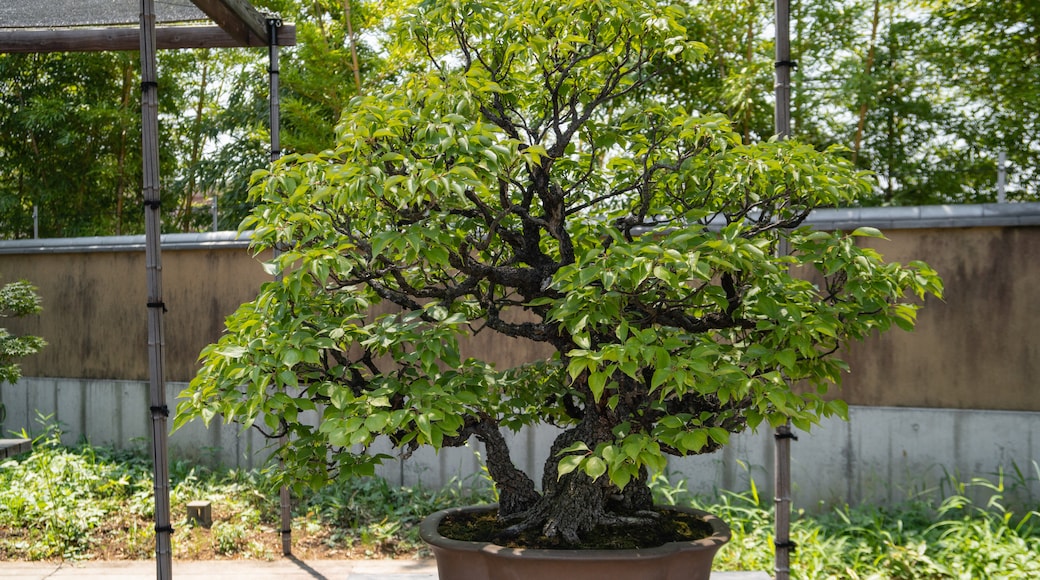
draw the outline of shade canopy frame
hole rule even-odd
[[[158,116],[157,49],[268,47],[271,60],[271,92],[277,92],[277,47],[295,45],[295,28],[275,15],[262,14],[246,0],[66,0],[36,0],[32,2],[8,2],[0,4],[0,53],[94,52],[105,51],[141,51],[142,198],[144,202],[149,374],[149,407],[152,423],[152,455],[154,471],[156,552],[156,579],[172,579],[172,533],[169,492],[167,403],[164,364],[165,333],[163,319],[167,309],[163,301],[162,286]],[[272,160],[278,147],[278,97],[272,93],[270,100],[271,112]]]
[[[36,0],[32,2],[0,2],[0,53],[92,52],[101,51],[135,51],[140,49],[140,8],[138,0]],[[268,47],[274,39],[278,46],[295,46],[295,26],[283,23],[275,36],[270,34],[267,20],[271,17],[258,11],[246,0],[162,0],[154,4],[155,44],[157,49]]]

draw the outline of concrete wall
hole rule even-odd
[[[149,409],[149,386],[147,381],[47,378],[24,378],[16,384],[0,386],[0,402],[6,407],[7,418],[3,425],[4,433],[24,431],[35,437],[42,434],[47,424],[58,425],[63,430],[62,442],[70,445],[85,441],[95,445],[150,450],[151,420]],[[223,465],[249,469],[262,466],[267,458],[265,439],[255,430],[243,431],[240,426],[213,423],[207,428],[198,421],[173,434],[169,441],[171,460],[184,459],[212,465]],[[166,386],[166,399],[172,408],[179,393],[187,383],[169,382]]]
[[[42,336],[49,344],[44,350],[22,362],[23,375],[34,377],[139,380],[148,379],[147,296],[143,236],[39,241],[34,248],[27,240],[0,243],[0,284],[26,278],[36,286],[44,308],[42,314],[22,319],[5,319],[3,326],[15,333]],[[198,352],[222,334],[224,319],[242,303],[254,299],[261,284],[271,279],[246,247],[247,240],[238,240],[233,233],[164,236],[162,256],[165,340],[165,367],[168,381],[187,381],[196,373]]]
[[[925,260],[943,276],[946,290],[945,300],[930,300],[919,313],[919,325],[912,333],[896,330],[846,349],[845,357],[852,370],[844,380],[841,396],[854,405],[881,406],[1040,411],[1040,392],[1036,377],[1040,377],[1040,294],[1040,227],[980,227],[949,229],[912,229],[885,232],[890,240],[869,240],[886,258],[904,263],[914,259]]]
[[[928,300],[913,334],[895,330],[845,350],[853,372],[846,377],[839,395],[853,405],[874,406],[1040,411],[1035,377],[1040,376],[1040,346],[1035,329],[1040,327],[1040,303],[1034,295],[1040,279],[1040,204],[1015,204],[1038,221],[966,220],[972,227],[915,228],[937,222],[920,219],[886,224],[888,240],[866,240],[892,261],[926,259],[946,281],[946,300]],[[26,277],[38,287],[45,309],[39,316],[2,321],[13,332],[44,336],[50,346],[21,364],[26,377],[147,380],[146,297],[142,239],[102,238],[86,243],[79,240],[30,242],[0,242],[0,283]],[[252,299],[268,277],[242,241],[227,233],[167,237],[163,253],[167,381],[187,381],[196,373],[198,351],[221,336],[224,318],[244,302]],[[536,346],[483,337],[464,346],[467,355],[488,356],[503,366],[545,354]],[[856,223],[817,219],[819,227],[850,227]],[[984,206],[955,206],[958,211]],[[888,208],[905,212],[915,208]],[[879,210],[871,210],[877,222]]]
[[[1005,474],[1009,500],[1035,507],[1040,497],[1040,413],[1023,412],[851,406],[850,421],[828,420],[809,433],[798,432],[799,439],[792,444],[792,477],[796,507],[814,511],[848,503],[892,503],[931,493],[949,493],[953,482],[967,482],[978,476],[996,483],[1002,469]],[[42,427],[34,419],[37,413],[50,415],[66,429],[64,440],[70,444],[85,438],[95,444],[148,448],[147,382],[31,378],[0,389],[9,417],[4,429],[41,433]],[[673,483],[682,479],[691,492],[710,495],[720,489],[746,491],[752,478],[763,497],[771,497],[774,444],[771,431],[735,435],[731,445],[714,454],[670,461],[669,470]],[[241,432],[238,426],[213,425],[208,430],[194,423],[170,436],[170,459],[214,463],[250,469],[265,465],[265,440],[255,429]],[[378,472],[393,483],[437,487],[455,480],[471,481],[481,478],[480,445],[471,441],[471,447],[440,451],[420,449],[408,459],[389,460]],[[549,446],[558,430],[542,427],[508,435],[517,465],[540,481]],[[172,402],[185,383],[168,384],[168,400]],[[374,450],[397,456],[385,443]],[[978,497],[985,497],[985,490],[977,489]]]

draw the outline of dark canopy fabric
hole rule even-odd
[[[0,0],[0,28],[59,28],[85,26],[139,25],[141,7],[139,0]],[[207,21],[208,17],[189,0],[155,0],[156,22],[166,23]]]

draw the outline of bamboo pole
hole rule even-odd
[[[154,0],[141,0],[141,28],[140,41],[142,93],[142,187],[145,209],[147,290],[150,405],[152,424],[157,580],[172,579],[172,564],[169,480],[167,446],[167,418],[169,413],[165,398],[163,315],[165,310],[162,293],[160,188],[158,142],[158,89],[157,85]]]
[[[790,540],[791,486],[791,454],[790,447],[791,439],[798,439],[792,432],[789,423],[777,428],[775,434],[775,445],[776,449],[774,466],[775,488],[775,561],[774,566],[775,580],[788,580],[790,576],[790,557],[796,545]]]
[[[775,512],[775,558],[774,571],[776,580],[788,580],[790,576],[790,556],[795,546],[790,540],[790,515],[791,505],[790,442],[794,437],[789,423],[778,427],[775,433],[774,480]],[[791,71],[795,64],[791,59],[790,44],[790,0],[775,0],[776,39],[775,44],[775,130],[779,140],[787,139],[791,134]],[[789,250],[786,238],[781,238],[778,250],[779,255],[788,255]]]
[[[282,23],[281,19],[271,18],[267,20],[269,39],[269,102],[270,124],[270,159],[272,163],[280,158],[280,72],[279,65],[278,30]],[[283,555],[288,556],[292,555],[292,532],[291,499],[289,487],[282,485],[279,491],[281,527],[280,533]],[[280,439],[280,444],[284,446],[289,438],[284,434]],[[284,468],[284,461],[280,461],[280,467]],[[280,272],[276,278],[281,279]]]
[[[775,0],[776,33],[775,48],[775,108],[774,115],[776,135],[781,139],[789,138],[791,134],[790,112],[791,108],[791,71],[795,64],[791,61],[790,40],[790,11],[789,0]]]

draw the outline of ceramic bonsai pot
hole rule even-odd
[[[420,533],[435,555],[440,580],[707,580],[710,576],[712,561],[717,550],[731,538],[730,529],[722,520],[703,511],[676,507],[663,508],[694,514],[701,517],[713,527],[712,535],[699,541],[671,542],[654,548],[615,550],[567,550],[506,548],[489,542],[461,541],[444,537],[437,531],[443,518],[452,514],[496,510],[495,504],[447,509],[432,514],[420,523]]]

